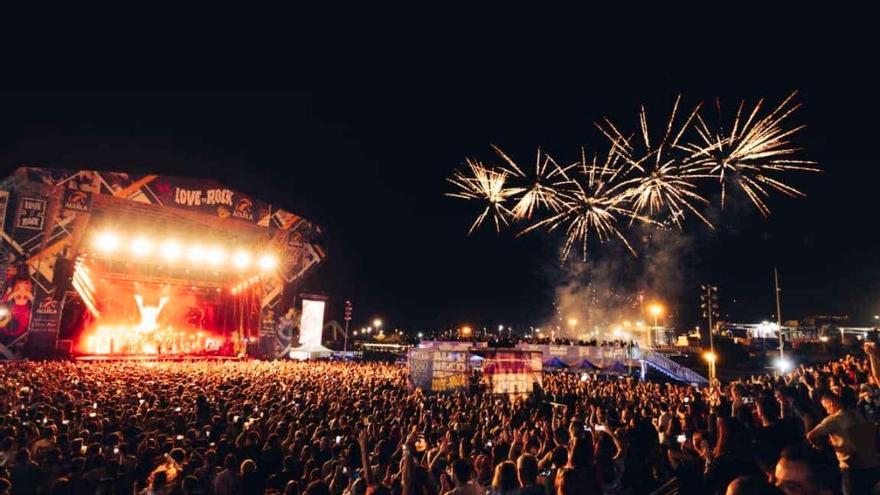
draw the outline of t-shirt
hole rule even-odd
[[[875,426],[853,409],[840,411],[827,417],[816,426],[813,431],[821,436],[828,436],[830,443],[836,454],[841,469],[874,467],[880,465],[875,438]]]

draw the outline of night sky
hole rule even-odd
[[[388,326],[417,331],[462,324],[526,326],[543,322],[549,316],[560,269],[556,255],[560,239],[541,235],[519,237],[485,228],[468,238],[466,234],[479,206],[443,196],[451,188],[444,179],[469,156],[491,159],[490,143],[496,143],[529,167],[538,144],[564,161],[576,158],[579,147],[604,144],[591,123],[605,115],[627,126],[635,125],[639,103],[658,114],[666,112],[675,94],[682,92],[688,104],[720,98],[729,113],[741,99],[779,101],[796,88],[804,105],[791,121],[810,126],[794,140],[805,149],[802,156],[820,161],[825,173],[792,176],[791,182],[809,194],[806,199],[792,200],[773,195],[769,220],[746,206],[726,209],[715,233],[696,223],[686,225],[688,249],[674,267],[681,281],[673,305],[678,327],[696,324],[698,283],[711,281],[720,286],[722,311],[738,322],[773,318],[772,268],[780,267],[784,320],[818,314],[850,314],[854,324],[868,322],[880,309],[880,247],[876,223],[878,107],[874,69],[867,64],[868,44],[804,45],[790,40],[760,62],[692,53],[685,57],[632,56],[643,61],[617,66],[584,53],[482,53],[493,58],[433,60],[430,54],[354,58],[348,64],[273,91],[144,93],[132,92],[0,93],[0,170],[4,175],[20,165],[136,171],[213,178],[317,222],[326,229],[329,259],[304,282],[303,290],[325,292],[331,299],[331,320],[348,297],[354,302],[356,327],[380,315]],[[627,257],[610,246],[604,257]]]

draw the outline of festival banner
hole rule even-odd
[[[44,225],[47,208],[47,200],[39,198],[25,197],[19,202],[18,215],[16,223],[16,227],[26,229],[38,231],[42,231]]]
[[[467,386],[469,352],[465,352],[438,350],[433,352],[431,391],[442,392],[453,391],[463,389]]]
[[[58,332],[60,323],[60,318],[61,312],[59,307],[59,303],[53,296],[53,294],[45,293],[43,297],[38,305],[33,310],[30,323],[30,332],[38,333],[43,332]]]
[[[277,324],[275,316],[275,311],[270,308],[265,308],[261,316],[260,325],[260,336],[272,336],[276,334]]]
[[[536,385],[542,386],[542,368],[541,353],[532,351],[488,351],[484,351],[483,373],[489,382],[492,393],[520,396],[530,394]]]
[[[433,350],[414,348],[409,350],[408,357],[408,366],[410,374],[410,379],[413,385],[424,390],[431,390],[432,378],[432,368]]]
[[[161,177],[151,184],[151,189],[164,205],[189,210],[197,211],[222,218],[231,218],[253,224],[257,224],[263,215],[268,215],[269,205],[263,202],[257,201],[246,195],[210,182],[190,179]]]

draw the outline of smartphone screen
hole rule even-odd
[[[687,438],[685,434],[681,434],[677,436],[677,442],[681,444],[685,443]]]

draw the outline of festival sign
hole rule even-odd
[[[541,353],[532,351],[495,350],[491,351],[484,351],[485,359],[483,363],[483,372],[489,382],[492,393],[520,396],[530,394],[536,385],[542,386],[542,368]]]
[[[269,208],[267,204],[255,200],[231,189],[226,188],[212,182],[178,178],[163,178],[157,180],[152,189],[165,205],[189,210],[193,210],[223,218],[232,218],[250,223],[257,223],[264,214],[268,214]]]
[[[468,360],[469,353],[452,351],[439,350],[434,352],[432,367],[432,375],[431,390],[437,392],[452,391],[465,388],[467,384]]]
[[[277,323],[275,318],[275,314],[274,309],[266,308],[261,316],[260,331],[260,336],[270,336],[275,335],[276,331]]]
[[[29,330],[34,333],[45,332],[57,332],[60,324],[60,313],[59,303],[52,295],[47,293],[43,297],[39,304],[34,309],[31,318]]]
[[[79,212],[88,212],[91,210],[92,200],[92,193],[90,192],[73,189],[65,189],[63,197],[63,206],[65,209]]]
[[[410,379],[414,386],[427,390],[431,390],[432,374],[432,367],[433,351],[431,350],[413,348],[408,352],[408,364],[410,375]]]
[[[40,231],[43,230],[47,205],[46,199],[33,198],[25,197],[20,201],[16,226],[17,228],[21,228]]]

